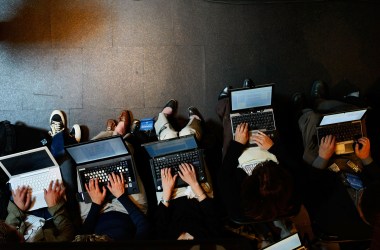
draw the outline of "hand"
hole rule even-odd
[[[85,187],[93,203],[100,205],[104,202],[106,195],[106,188],[103,186],[101,191],[99,187],[99,182],[97,178],[95,179],[90,179],[89,183],[87,184],[86,182]]]
[[[370,141],[367,137],[363,137],[358,139],[358,143],[356,143],[354,150],[355,150],[355,154],[356,154],[358,158],[363,159],[361,160],[368,158],[370,155]],[[362,144],[362,148],[360,150],[359,147],[359,143]]]
[[[335,152],[336,143],[335,140],[335,136],[329,135],[327,135],[321,139],[321,141],[319,149],[319,156],[324,159],[328,161]]]
[[[173,176],[172,176],[171,172],[171,168],[162,168],[161,171],[161,176],[163,191],[163,199],[166,200],[170,200],[172,192],[173,192],[177,176],[177,174]]]
[[[194,168],[192,164],[185,163],[181,163],[179,167],[180,171],[179,170],[179,175],[182,180],[191,186],[198,184],[197,177],[196,179],[196,174]]]
[[[25,212],[26,211],[30,208],[31,202],[31,190],[29,187],[23,186],[21,188],[19,187],[15,190],[16,191],[12,190],[12,194],[13,200],[15,204],[20,210]]]
[[[44,198],[49,208],[50,207],[55,206],[63,197],[65,193],[65,189],[62,183],[59,182],[59,180],[54,181],[51,181],[47,190],[45,188],[44,191]]]
[[[248,123],[241,123],[236,127],[235,136],[235,141],[240,143],[244,145],[248,142],[249,137],[248,132]]]
[[[109,182],[107,186],[111,193],[117,198],[119,198],[125,191],[125,184],[123,174],[121,173],[118,175],[114,173],[108,175],[109,179]]]
[[[273,146],[274,143],[270,137],[261,131],[257,131],[257,133],[252,134],[252,141],[254,142],[262,149],[268,150],[269,149]]]

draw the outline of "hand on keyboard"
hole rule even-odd
[[[31,190],[29,187],[23,186],[21,187],[17,187],[17,189],[16,190],[12,190],[12,194],[13,200],[15,204],[20,210],[25,212],[26,211],[30,208],[31,202]]]
[[[334,154],[336,145],[335,137],[332,135],[327,135],[321,139],[319,150],[319,156],[324,159],[327,160],[329,160],[332,156]]]
[[[274,142],[272,140],[268,135],[261,131],[257,131],[257,133],[252,134],[252,141],[258,145],[261,149],[267,150],[269,149],[273,146]]]
[[[192,186],[198,184],[197,178],[196,175],[194,168],[191,164],[185,163],[181,163],[179,167],[180,171],[178,173],[181,179],[189,185]]]
[[[106,187],[102,186],[102,188],[99,187],[99,182],[98,178],[94,179],[90,179],[88,185],[86,182],[85,187],[93,203],[100,205],[104,202],[106,195]]]
[[[124,180],[123,173],[121,173],[118,175],[114,173],[108,175],[109,179],[109,181],[107,187],[109,189],[113,196],[114,196],[117,198],[119,198],[125,191],[125,184]]]
[[[242,123],[238,125],[237,124],[235,135],[235,141],[240,143],[244,145],[247,143],[249,138],[248,133],[248,123]]]
[[[50,182],[48,189],[44,189],[44,197],[48,207],[52,207],[59,203],[63,198],[65,193],[65,189],[62,183],[60,183],[57,179],[55,182],[53,181]]]
[[[173,176],[171,171],[173,170],[170,168],[163,168],[160,170],[161,176],[162,186],[163,190],[163,194],[162,199],[165,200],[170,200],[172,192],[174,189],[177,177],[177,173]]]

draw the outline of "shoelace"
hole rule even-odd
[[[50,127],[51,125],[52,130],[50,134],[52,136],[53,136],[58,133],[62,131],[64,129],[62,128],[61,127],[62,123],[61,122],[53,121],[52,120]]]

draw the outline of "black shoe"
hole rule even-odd
[[[130,133],[135,133],[139,131],[140,129],[141,124],[140,120],[134,119],[132,123],[130,131],[132,132]]]
[[[325,83],[319,80],[315,81],[314,82],[311,89],[311,98],[314,102],[317,99],[321,99],[319,98],[326,99],[327,97],[327,87]]]
[[[248,78],[246,78],[243,82],[243,86],[241,87],[246,88],[254,88],[255,86],[255,84],[252,79]]]
[[[178,104],[177,100],[172,99],[168,101],[163,108],[163,109],[167,107],[173,108],[172,109],[172,115],[176,113],[178,108]]]
[[[229,97],[229,93],[232,88],[232,86],[226,86],[220,93],[218,97],[218,101],[219,100]]]
[[[301,92],[297,92],[292,95],[292,103],[295,116],[296,119],[298,120],[298,118],[302,115],[302,111],[305,107],[306,109],[306,100],[304,94],[300,93]]]
[[[204,120],[201,114],[197,108],[192,106],[188,108],[188,114],[189,118],[194,115],[198,116],[201,121],[205,121]]]

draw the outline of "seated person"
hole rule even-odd
[[[129,110],[122,110],[118,118],[118,122],[116,124],[116,121],[112,119],[108,119],[106,125],[106,130],[99,133],[94,137],[93,136],[92,140],[111,136],[116,135],[120,135],[123,137],[130,131],[131,123],[131,115]]]
[[[125,186],[123,174],[118,175],[113,172],[109,177],[109,182],[106,189],[106,187],[99,188],[98,179],[91,179],[89,183],[86,185],[86,189],[90,196],[92,201],[91,205],[83,224],[81,234],[87,234],[106,235],[111,239],[117,241],[136,239],[140,240],[148,238],[150,233],[150,226],[145,216],[135,204],[131,200],[125,191]],[[111,203],[106,203],[106,190],[107,188],[114,197]]]
[[[32,200],[31,190],[27,187],[23,186],[11,191],[13,200],[8,202],[8,215],[5,221],[7,224],[17,229],[18,233],[23,237],[26,242],[47,242],[70,241],[74,238],[75,231],[73,223],[70,221],[67,208],[65,204],[65,189],[59,181],[51,181],[50,185],[45,191],[44,197],[48,207],[39,209],[34,211],[27,211],[30,207]]]
[[[309,174],[308,185],[304,187],[307,191],[305,199],[305,205],[314,224],[320,233],[339,239],[361,240],[370,238],[371,229],[366,223],[360,210],[360,198],[366,188],[376,182],[380,179],[380,169],[374,162],[370,154],[370,140],[366,137],[359,138],[354,148],[354,153],[337,155],[335,154],[336,144],[334,135],[328,135],[322,138],[319,146],[316,138],[316,126],[319,122],[322,113],[356,109],[358,108],[351,104],[336,100],[328,100],[326,86],[322,81],[315,81],[312,88],[311,95],[315,112],[312,108],[307,108],[305,102],[305,97],[299,93],[293,95],[293,100],[296,107],[298,107],[300,116],[298,120],[298,124],[301,131],[304,148],[303,159],[309,168]],[[353,168],[346,164],[350,161],[356,166]],[[355,184],[351,181],[354,180]]]
[[[189,121],[184,128],[177,132],[170,123],[168,118],[173,118],[174,114],[177,112],[178,104],[177,100],[171,99],[166,104],[163,109],[159,114],[157,119],[154,125],[156,133],[158,140],[165,140],[188,135],[193,134],[199,143],[202,137],[202,117],[200,113],[197,108],[193,107],[188,107],[189,117]],[[190,187],[183,187],[181,188],[175,188],[173,192],[173,198],[177,198],[183,196],[187,196],[188,198],[192,198],[196,195]],[[213,196],[211,184],[211,178],[208,171],[207,166],[206,167],[207,182],[201,184],[206,193],[211,197]],[[162,192],[156,192],[157,200],[160,200]]]
[[[221,229],[220,220],[217,214],[217,209],[213,201],[205,192],[197,180],[194,168],[191,164],[183,163],[179,166],[180,172],[173,176],[169,168],[165,168],[161,169],[163,191],[161,200],[155,215],[156,235],[159,239],[183,240],[219,238],[221,234]],[[182,198],[172,199],[173,192],[175,187],[176,178],[180,178],[189,185],[189,186],[196,195],[193,199]]]
[[[264,133],[260,132],[252,135],[254,140],[258,147],[251,147],[247,148],[247,143],[249,139],[248,126],[247,122],[237,125],[235,139],[230,142],[220,170],[218,179],[220,194],[228,213],[230,217],[235,219],[246,218],[263,221],[264,220],[274,220],[279,217],[286,216],[292,211],[299,208],[299,201],[297,192],[296,192],[293,178],[284,162],[281,161],[281,149]]]

